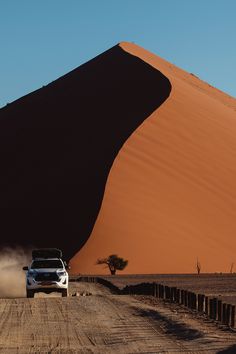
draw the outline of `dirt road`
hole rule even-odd
[[[34,353],[43,354],[106,353],[227,353],[226,348],[232,348],[232,353],[236,353],[236,334],[218,329],[212,324],[201,322],[184,313],[178,313],[174,310],[162,305],[154,307],[129,296],[113,295],[105,288],[98,284],[84,283],[72,283],[70,289],[71,293],[85,291],[90,292],[92,296],[80,296],[64,298],[51,296],[37,296],[33,299],[20,298],[14,299],[0,299],[0,354],[23,354]]]

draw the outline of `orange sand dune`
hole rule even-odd
[[[123,273],[176,273],[195,272],[196,261],[197,257],[202,265],[202,272],[229,272],[231,263],[236,261],[236,100],[186,72],[133,44],[121,42],[120,47],[124,50],[156,68],[170,80],[172,87],[171,96],[144,121],[124,144],[112,166],[106,186],[103,202],[96,222],[90,237],[84,246],[71,260],[72,271],[83,273],[106,273],[108,269],[95,265],[97,258],[107,256],[115,253],[129,260],[129,264]]]
[[[117,154],[127,139],[139,125],[168,98],[171,88],[169,80],[155,68],[125,51],[117,45],[46,86],[19,99],[0,110],[0,236],[0,247],[4,245],[11,246],[58,247],[62,249],[65,257],[69,259],[78,251],[90,235],[99,212],[109,171]]]

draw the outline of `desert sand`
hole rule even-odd
[[[106,268],[96,265],[96,259],[115,253],[130,261],[123,273],[191,273],[196,271],[197,257],[201,264],[202,272],[229,272],[231,263],[236,261],[235,251],[236,245],[236,100],[199,79],[194,75],[186,72],[134,44],[124,42],[119,45],[123,51],[140,59],[162,73],[172,83],[170,95],[132,134],[123,145],[114,161],[106,184],[104,196],[99,214],[90,237],[83,247],[71,260],[73,273],[84,273],[103,274],[109,272]]]

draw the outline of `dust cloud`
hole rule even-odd
[[[0,281],[0,298],[6,298],[25,297],[25,271],[22,270],[22,267],[28,265],[31,259],[31,250],[25,250],[21,248],[5,248],[0,250],[0,272],[1,276]]]

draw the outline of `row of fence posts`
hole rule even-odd
[[[234,328],[235,326],[235,306],[230,304],[223,303],[221,299],[215,298],[211,298],[203,294],[197,294],[193,292],[187,290],[179,289],[176,287],[168,287],[170,286],[154,283],[143,283],[141,284],[133,285],[125,287],[122,292],[128,294],[136,294],[151,295],[158,298],[182,305],[192,310],[205,314],[209,318],[222,324]]]
[[[172,303],[176,303],[184,306],[190,309],[206,315],[209,318],[220,323],[229,327],[234,328],[235,326],[235,306],[230,304],[223,303],[221,299],[215,298],[211,298],[203,294],[197,294],[193,292],[187,290],[179,289],[176,287],[170,287],[166,285],[155,283],[143,283],[135,285],[126,286],[121,290],[111,282],[103,278],[99,277],[82,276],[74,280],[79,281],[97,283],[101,284],[107,287],[112,291],[116,293],[122,294],[139,295],[151,295],[157,298],[161,299],[166,300]]]

